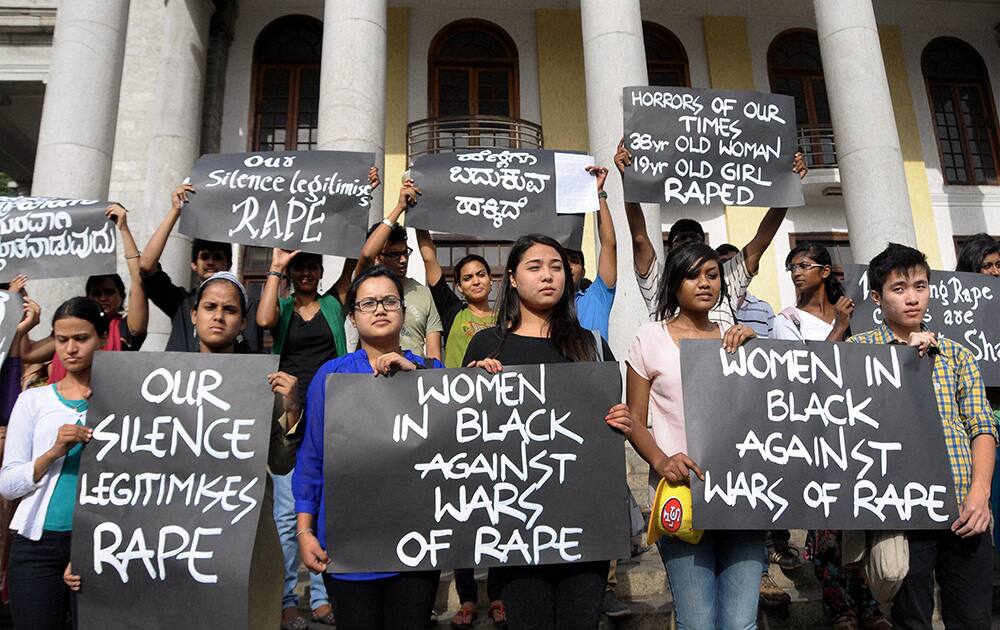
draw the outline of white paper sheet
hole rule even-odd
[[[564,153],[554,153],[554,162],[556,177],[556,209],[558,214],[581,214],[599,211],[599,205],[596,178],[584,169],[595,164],[593,156],[580,154]]]

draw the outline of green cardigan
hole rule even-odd
[[[344,314],[339,300],[331,295],[324,295],[319,297],[320,311],[327,323],[333,336],[338,357],[346,354],[346,337],[344,325]],[[279,320],[277,325],[272,331],[274,339],[272,349],[273,354],[281,355],[282,353],[294,310],[294,295],[279,300]]]

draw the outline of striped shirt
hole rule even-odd
[[[742,302],[747,294],[747,289],[753,276],[747,270],[744,253],[742,249],[738,254],[723,264],[723,272],[726,283],[727,293],[709,315],[710,320],[721,325],[724,331],[735,324],[735,310]],[[642,296],[645,302],[651,320],[656,321],[657,297],[663,266],[658,259],[654,259],[645,275],[636,273],[637,282]]]
[[[970,350],[958,343],[946,338],[938,337],[938,347],[940,351],[933,360],[932,381],[944,431],[945,441],[954,480],[957,499],[961,503],[968,492],[972,481],[972,464],[971,441],[980,435],[989,434],[996,440],[998,436],[996,421],[986,396],[985,388],[976,362]],[[877,329],[849,337],[848,342],[876,344],[902,343],[886,325],[882,324]]]
[[[737,321],[753,329],[758,338],[770,338],[773,333],[775,314],[771,306],[765,301],[747,292],[743,301],[736,314]]]

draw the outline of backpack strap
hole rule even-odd
[[[794,307],[787,307],[780,312],[780,314],[788,318],[795,326],[801,336],[802,331],[801,326],[801,321]]]

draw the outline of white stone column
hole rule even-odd
[[[129,5],[128,0],[95,0],[91,2],[62,2],[58,11],[53,40],[50,72],[45,95],[33,177],[32,194],[38,196],[103,199],[107,197],[114,143]],[[67,278],[30,282],[29,291],[43,306],[43,322],[49,321],[53,311],[64,300],[84,292],[84,278]]]
[[[210,20],[213,9],[212,0],[167,0],[163,43],[159,62],[157,90],[151,129],[143,209],[144,235],[151,234],[169,209],[171,191],[188,175],[200,151],[205,69],[208,49]],[[161,258],[161,265],[177,285],[187,285],[190,277],[190,238],[174,232]],[[165,347],[171,323],[152,305],[148,337],[143,349],[156,350]]]
[[[817,28],[832,119],[852,251],[856,261],[866,263],[891,241],[916,246],[914,228],[898,135],[873,8],[871,0],[814,0]]]
[[[325,0],[318,130],[318,148],[322,150],[344,150],[374,152],[381,173],[384,168],[387,25],[387,0]],[[369,224],[379,220],[383,217],[382,194],[375,193],[369,215]],[[394,181],[383,185],[397,185]]]
[[[631,247],[631,239],[622,202],[622,182],[612,162],[617,146],[623,135],[622,90],[626,86],[646,85],[648,80],[639,0],[618,0],[614,2],[599,0],[581,0],[581,9],[590,150],[597,162],[612,170],[604,184],[615,224],[618,247],[618,281],[610,329],[611,345],[617,356],[622,356],[638,325],[647,320],[646,310],[636,284]],[[643,206],[648,232],[658,252],[662,257],[660,206],[649,204]],[[587,261],[592,268],[598,262],[594,261]]]

